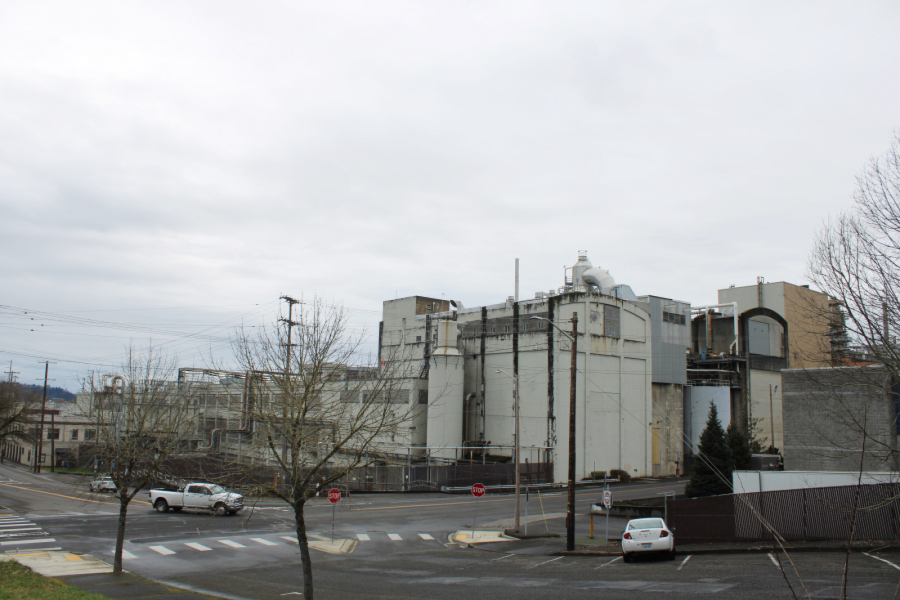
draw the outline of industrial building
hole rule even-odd
[[[380,334],[380,357],[401,356],[419,376],[418,399],[428,406],[410,426],[410,442],[429,456],[449,461],[484,455],[512,457],[515,444],[515,389],[518,382],[521,461],[552,463],[554,481],[566,480],[572,339],[576,335],[576,477],[589,477],[592,471],[620,469],[634,476],[674,475],[681,461],[683,387],[687,381],[685,357],[689,339],[690,304],[653,296],[637,297],[628,285],[617,285],[608,271],[593,266],[583,251],[560,287],[521,301],[512,296],[502,303],[470,308],[460,303],[417,296],[385,301]],[[577,319],[577,333],[573,333],[573,320]]]
[[[718,305],[693,308],[690,356],[688,360],[689,386],[685,396],[685,430],[691,442],[689,452],[695,449],[706,422],[710,402],[716,405],[720,420],[726,425],[730,422],[747,427],[752,437],[764,441],[764,445],[781,450],[785,443],[782,370],[792,367],[806,369],[830,365],[846,344],[846,335],[841,325],[840,312],[826,294],[785,282],[767,283],[760,277],[755,285],[718,289]]]

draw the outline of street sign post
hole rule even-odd
[[[334,542],[335,520],[335,511],[336,505],[341,499],[341,491],[336,488],[332,488],[328,493],[328,499],[332,504],[333,509],[332,522],[332,542]]]
[[[477,483],[472,486],[471,491],[472,495],[476,498],[475,506],[475,510],[473,518],[472,537],[472,541],[474,541],[475,535],[475,526],[477,518],[477,500],[487,492],[483,484]]]
[[[608,488],[608,483],[604,491],[603,500],[604,505],[606,508],[606,541],[609,545],[608,531],[609,533],[609,517],[610,509],[612,505],[613,501],[611,492]]]

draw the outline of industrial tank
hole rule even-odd
[[[430,359],[428,383],[427,431],[426,440],[432,457],[451,459],[457,458],[457,448],[462,446],[463,440],[464,384],[464,358],[457,349],[458,329],[456,321],[446,319],[437,322],[437,345]]]
[[[578,261],[572,268],[572,284],[575,286],[584,286],[583,273],[587,270],[593,267],[592,263],[588,259],[586,251],[580,250],[578,253]]]

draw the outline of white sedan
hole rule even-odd
[[[643,518],[630,520],[626,526],[621,543],[624,562],[630,562],[634,554],[649,552],[665,552],[668,559],[674,559],[675,553],[675,547],[674,536],[661,518]]]

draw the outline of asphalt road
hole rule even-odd
[[[494,599],[559,597],[566,598],[635,598],[651,591],[672,598],[692,598],[699,595],[729,598],[792,598],[789,582],[798,598],[806,597],[802,585],[813,598],[837,598],[843,556],[837,553],[792,554],[803,584],[787,565],[787,576],[769,555],[680,556],[673,562],[650,557],[627,565],[608,557],[559,557],[552,554],[560,548],[560,541],[501,542],[468,549],[452,542],[451,533],[471,527],[477,510],[472,496],[435,494],[370,494],[343,500],[335,514],[335,538],[356,540],[356,550],[348,554],[313,553],[314,576],[318,598],[457,598],[462,594],[482,593]],[[201,512],[155,513],[140,494],[128,515],[125,568],[147,577],[234,598],[287,598],[302,592],[302,579],[291,511],[273,502],[258,505],[237,517],[215,517]],[[72,476],[35,475],[0,464],[0,513],[13,514],[38,528],[23,527],[37,539],[53,539],[30,548],[57,546],[69,551],[89,553],[111,562],[118,505],[114,499],[87,492],[86,482]],[[855,553],[851,560],[851,598],[872,599],[893,598],[900,582],[900,555]],[[564,533],[565,493],[551,492],[531,496],[527,512],[543,519],[529,524],[529,529]],[[476,526],[501,529],[509,524],[513,510],[512,496],[487,495],[478,502]],[[682,483],[663,481],[613,486],[616,501],[680,490]],[[333,510],[324,498],[313,501],[306,512],[310,534],[330,539]],[[587,538],[589,503],[600,498],[598,489],[578,491],[578,538]],[[610,520],[610,535],[619,536],[625,519]],[[602,532],[602,521],[598,521],[596,533]]]

